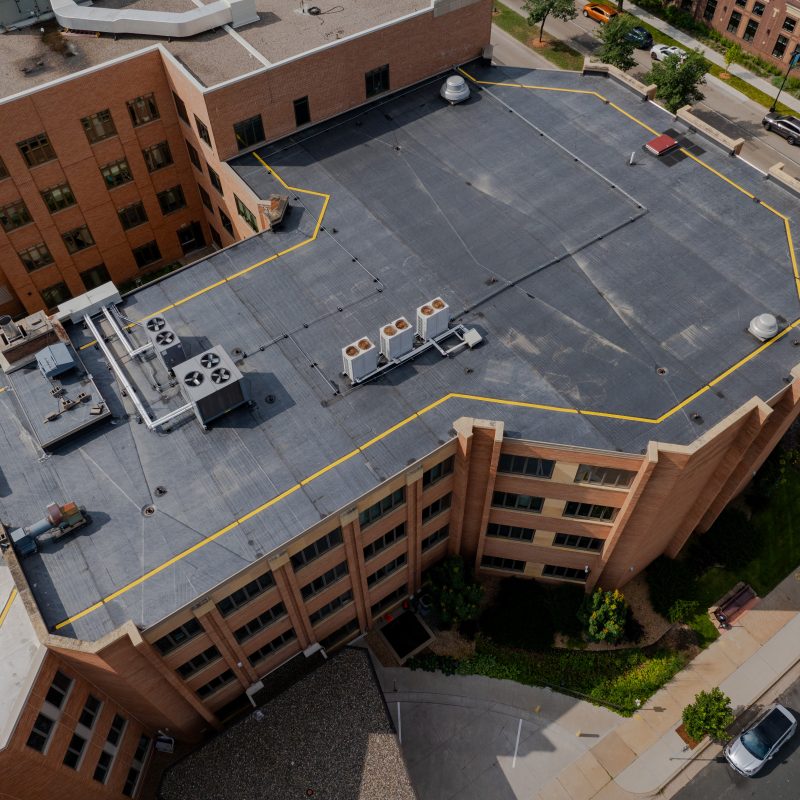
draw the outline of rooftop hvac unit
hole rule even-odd
[[[358,382],[366,376],[377,369],[378,351],[370,339],[364,337],[342,349],[343,365],[343,374],[347,375],[353,383]]]
[[[392,323],[383,326],[380,331],[380,351],[390,361],[408,353],[413,349],[414,337],[414,331],[406,317],[400,317]]]
[[[180,338],[163,317],[157,316],[146,321],[145,328],[148,336],[153,345],[153,349],[167,369],[171,370],[178,364],[186,360],[186,355]]]
[[[187,360],[175,366],[174,370],[175,376],[187,401],[191,403],[196,417],[205,428],[214,420],[250,401],[244,382],[244,377],[232,360],[222,347],[216,346],[202,354]]]
[[[419,307],[416,312],[417,335],[424,340],[436,338],[448,330],[450,319],[449,306],[442,299],[437,297],[428,303]]]

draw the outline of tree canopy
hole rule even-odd
[[[626,38],[636,25],[636,20],[628,14],[618,14],[600,28],[599,34],[602,44],[596,54],[603,62],[624,70],[628,70],[636,64],[633,54],[635,47],[634,42]]]
[[[667,109],[673,113],[683,106],[703,99],[704,96],[698,87],[705,83],[706,62],[702,54],[698,51],[690,51],[685,59],[681,59],[678,55],[670,55],[662,61],[655,62],[644,78],[646,82],[655,84],[657,88],[657,98],[662,100]]]
[[[539,40],[541,43],[543,37],[545,21],[550,15],[563,21],[568,21],[576,18],[577,14],[573,0],[526,0],[523,7],[527,15],[528,24],[532,26],[536,24],[540,24],[540,33]]]

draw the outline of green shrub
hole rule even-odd
[[[413,657],[406,662],[406,666],[412,670],[419,670],[431,672],[440,671],[446,675],[452,675],[456,673],[459,661],[449,656],[443,655],[438,655],[430,652],[426,652]]]
[[[619,590],[607,591],[598,588],[592,595],[586,598],[580,612],[580,617],[584,624],[589,637],[593,640],[614,643],[618,642],[623,638],[628,611],[628,604]]]
[[[684,624],[690,621],[697,613],[700,604],[695,600],[677,600],[668,611],[667,618],[672,623]]]
[[[454,626],[466,621],[476,619],[479,612],[479,606],[483,591],[482,586],[474,581],[465,566],[463,559],[457,555],[451,555],[431,569],[429,592],[432,598],[434,607],[437,611],[443,623]]]
[[[682,718],[686,731],[690,737],[698,742],[708,735],[715,741],[722,742],[727,741],[730,737],[726,729],[734,722],[734,716],[730,705],[731,700],[716,686],[709,692],[702,691],[697,694],[693,703],[685,707],[682,714]]]

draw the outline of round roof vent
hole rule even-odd
[[[764,313],[753,318],[750,323],[748,330],[755,337],[761,341],[765,341],[774,337],[778,332],[778,323],[775,316],[768,313]]]
[[[447,78],[440,91],[440,95],[452,105],[463,102],[469,98],[471,90],[462,76],[455,75]]]
[[[146,326],[148,330],[155,332],[162,330],[166,325],[166,321],[161,317],[153,317],[146,322]]]
[[[204,368],[209,369],[215,367],[219,364],[221,359],[219,355],[213,352],[209,351],[200,357],[200,363]]]

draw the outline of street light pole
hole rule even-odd
[[[791,69],[798,65],[800,62],[800,45],[797,45],[791,56],[789,63],[778,92],[774,101],[770,108],[770,112],[775,112],[777,107],[779,98],[790,73]]]

